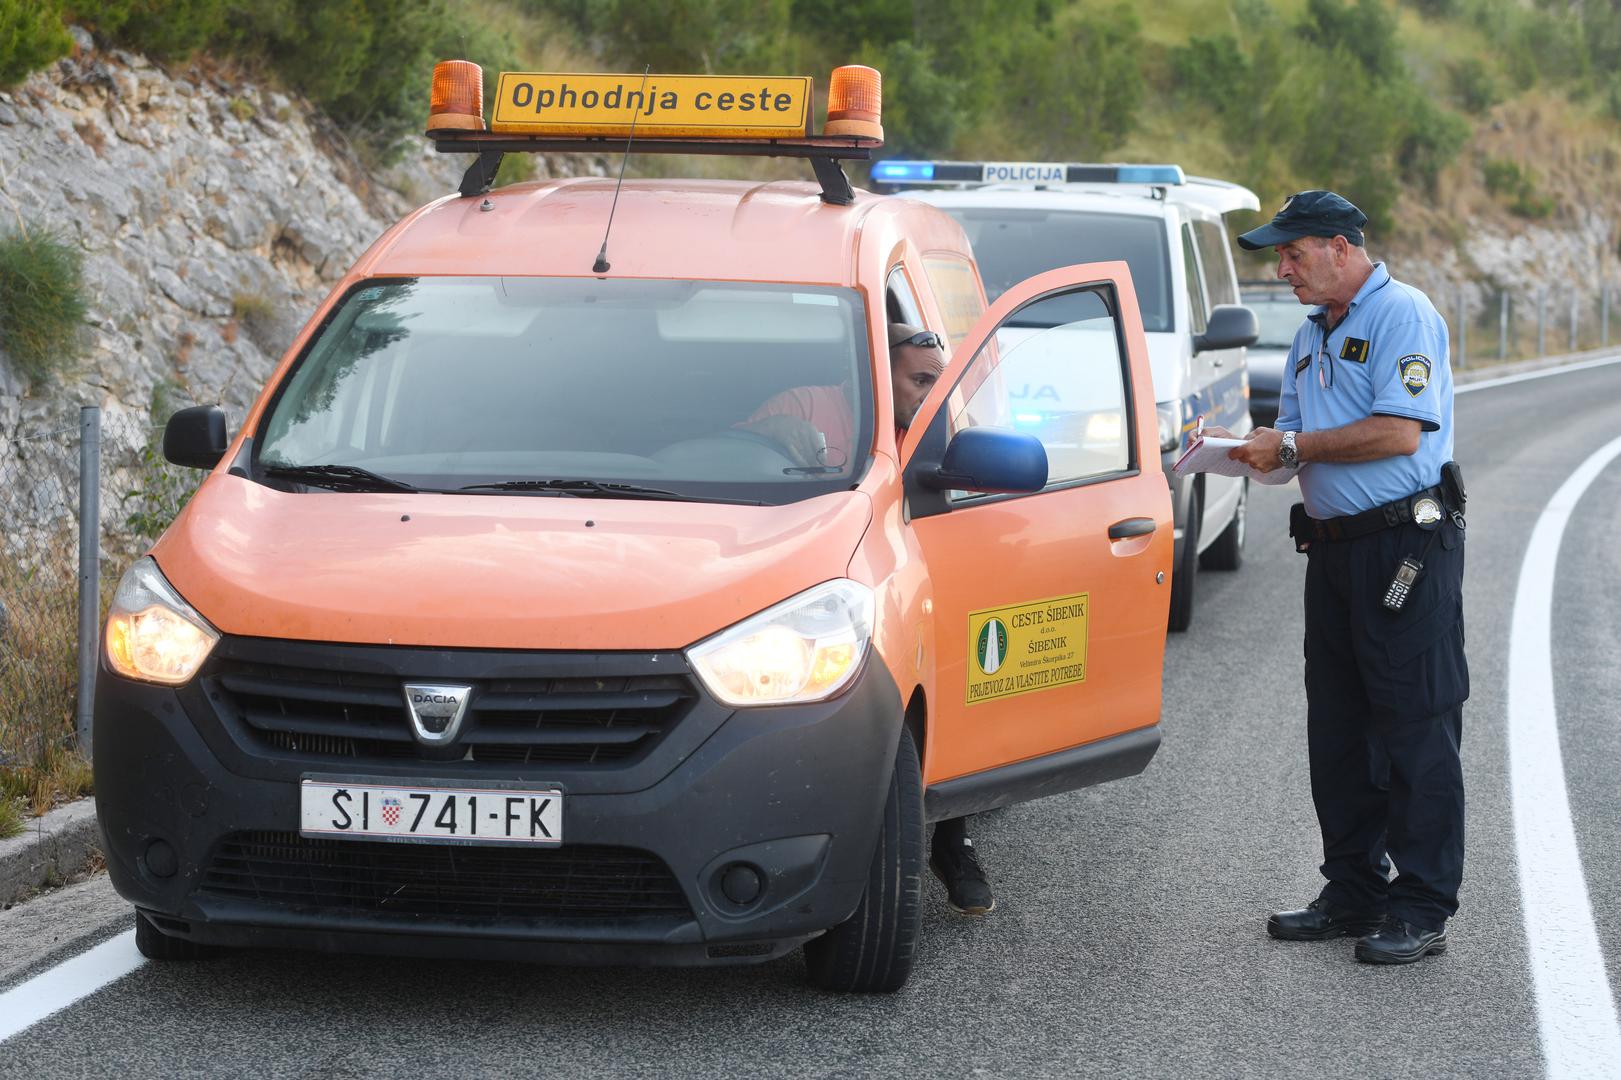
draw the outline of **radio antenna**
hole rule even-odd
[[[606,255],[606,248],[623,179],[625,168],[629,158],[636,124],[642,108],[633,108],[632,120],[610,210],[610,214],[600,249],[592,269],[593,273],[604,274],[611,268]],[[647,64],[644,71],[638,98],[645,104],[646,85],[651,64]]]

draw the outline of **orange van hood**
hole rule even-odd
[[[776,507],[543,497],[386,494],[286,493],[224,473],[210,478],[152,552],[163,572],[180,594],[217,628],[232,635],[341,642],[492,648],[591,650],[670,650],[682,648],[807,587],[843,575],[872,515],[868,497],[852,490]]]

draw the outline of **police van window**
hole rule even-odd
[[[370,283],[350,292],[303,355],[259,430],[257,466],[349,465],[433,491],[453,491],[476,485],[557,480],[628,484],[680,498],[786,503],[848,487],[859,479],[871,454],[874,409],[864,302],[851,289],[724,282],[428,277]]]
[[[953,253],[940,252],[925,255],[923,261],[924,270],[944,318],[946,333],[953,346],[960,345],[986,308],[971,262]]]
[[[1213,221],[1199,220],[1193,223],[1193,230],[1199,253],[1209,303],[1213,305],[1239,303],[1238,292],[1232,269],[1226,233],[1222,226]]]
[[[1183,251],[1186,267],[1186,278],[1189,295],[1189,305],[1191,325],[1191,333],[1198,334],[1205,332],[1208,311],[1207,302],[1190,224],[1184,224],[1181,231]]]
[[[925,324],[911,284],[903,267],[898,265],[891,270],[886,283],[886,307],[887,321],[906,323],[910,325],[921,326]]]
[[[1161,218],[1137,215],[1039,209],[945,208],[963,227],[972,246],[988,300],[993,301],[1011,286],[1042,272],[1078,263],[1124,260],[1130,268],[1146,332],[1170,331],[1173,323],[1166,225]]]
[[[1092,289],[1047,297],[1018,311],[998,329],[992,341],[975,359],[952,401],[952,431],[978,426],[1002,427],[1035,435],[1045,446],[1049,464],[1048,488],[1122,472],[1130,467],[1125,369],[1115,319],[1105,295]],[[954,492],[952,501],[961,502],[987,497],[976,493]]]

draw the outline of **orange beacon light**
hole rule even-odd
[[[824,136],[855,136],[882,140],[881,114],[882,108],[881,73],[875,69],[857,64],[835,68],[830,76],[827,123],[824,128]]]
[[[431,86],[430,107],[427,130],[453,129],[482,131],[485,127],[483,116],[483,82],[482,69],[478,64],[462,60],[443,60],[435,65]]]

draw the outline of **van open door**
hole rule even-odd
[[[1124,262],[1065,267],[1032,278],[1005,292],[964,339],[949,368],[920,410],[902,452],[910,526],[929,566],[937,653],[935,700],[930,702],[925,811],[937,820],[1141,772],[1157,748],[1161,677],[1173,545],[1171,505],[1160,467],[1150,368],[1134,291]],[[1000,447],[1027,454],[1038,445],[1046,460],[1045,477],[1021,478],[983,455]],[[986,477],[1020,484],[1024,490],[986,490]]]

